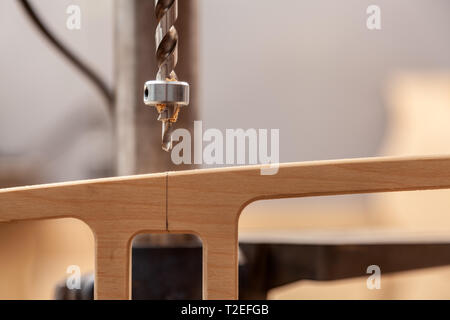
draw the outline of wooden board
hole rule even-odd
[[[437,189],[450,188],[450,157],[425,157],[421,158],[378,158],[281,164],[277,175],[260,175],[261,166],[255,166],[173,172],[161,174],[126,177],[0,190],[0,222],[71,217],[79,219],[88,224],[96,237],[96,299],[130,299],[130,244],[134,235],[141,232],[195,233],[203,240],[203,294],[205,299],[238,299],[238,220],[242,209],[252,201],[266,199],[377,192]]]
[[[168,186],[168,222],[169,232],[195,233],[202,239],[204,251],[203,280],[205,299],[238,299],[238,219],[243,208],[254,200],[360,193],[450,188],[450,157],[429,157],[415,159],[397,158],[379,158],[282,164],[277,175],[261,175],[259,166],[186,171],[169,173]]]
[[[96,243],[96,269],[95,295],[97,299],[130,299],[130,255],[131,241],[135,234],[141,232],[163,232],[166,228],[166,175],[162,174],[104,179],[9,189],[0,190],[0,222],[63,218],[69,217],[81,220],[89,226],[94,234]]]

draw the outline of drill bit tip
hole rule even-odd
[[[169,152],[172,148],[173,147],[172,136],[173,127],[172,122],[168,121],[163,121],[162,124],[162,149],[167,152]]]

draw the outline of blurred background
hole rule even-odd
[[[243,128],[280,129],[280,162],[286,162],[396,155],[448,154],[450,146],[450,18],[450,2],[446,0],[427,1],[423,0],[370,1],[294,0],[180,0],[194,3],[195,19],[189,22],[189,38],[180,27],[180,79],[193,78],[194,101],[180,116],[190,120],[202,120],[204,128]],[[163,163],[171,161],[159,148],[159,124],[153,111],[140,104],[136,122],[153,130],[139,133],[139,146],[146,150],[133,163],[146,162],[117,171],[129,149],[118,147],[116,128],[128,106],[122,103],[116,119],[109,115],[106,103],[92,85],[75,69],[36,31],[15,0],[0,1],[0,187],[6,187],[103,177],[119,174],[165,171]],[[290,233],[317,236],[321,234],[343,236],[411,232],[422,235],[450,237],[449,194],[448,190],[265,201],[254,203],[245,209],[239,223],[242,236]],[[52,299],[57,282],[65,279],[67,265],[79,265],[83,273],[93,272],[94,264],[94,239],[88,227],[74,220],[0,224],[0,299]],[[31,2],[50,29],[105,80],[109,87],[115,88],[123,81],[118,54],[127,55],[117,48],[122,24],[117,25],[121,0],[41,0]],[[273,299],[346,298],[450,298],[450,288],[444,284],[450,280],[450,267],[426,269],[384,276],[381,290],[367,290],[365,277],[328,282],[301,281],[272,291],[268,296]],[[80,5],[82,17],[81,30],[68,30],[66,9],[71,4]],[[374,3],[381,8],[381,30],[368,30],[366,8]],[[154,24],[149,22],[149,29],[138,40],[154,44]],[[148,56],[140,58],[149,62],[149,81],[156,73],[153,54],[150,50]],[[196,49],[183,56],[183,41]],[[144,82],[136,81],[140,91]]]

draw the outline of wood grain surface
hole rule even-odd
[[[313,162],[281,164],[278,173],[274,175],[261,175],[261,166],[240,167],[190,171],[169,173],[168,186],[168,222],[169,232],[191,232],[197,234],[203,240],[204,260],[203,282],[205,299],[238,299],[238,224],[239,216],[243,208],[253,201],[267,199],[378,192],[450,188],[450,157],[427,157],[425,158],[379,158]]]
[[[261,175],[261,166],[240,167],[172,172],[160,174],[115,178],[0,190],[0,222],[70,217],[82,220],[92,229],[96,239],[96,299],[130,299],[130,247],[132,238],[139,232],[154,232],[191,233],[199,235],[203,242],[203,282],[205,299],[238,299],[238,222],[240,213],[245,206],[255,200],[345,194],[450,188],[450,157],[424,157],[420,158],[378,158],[281,164],[278,173],[274,175]]]
[[[83,221],[91,228],[94,234],[96,243],[96,267],[95,294],[97,299],[130,299],[130,256],[131,240],[136,233],[143,232],[160,232],[166,230],[166,174],[160,174],[130,177],[124,177],[37,186],[6,189],[0,190],[0,222],[63,218],[75,218]]]

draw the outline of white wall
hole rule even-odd
[[[448,40],[450,3],[446,0],[427,1],[423,0],[370,1],[294,0],[200,0],[200,99],[200,113],[206,127],[229,128],[279,128],[281,132],[281,161],[295,161],[376,155],[383,138],[387,119],[383,98],[383,85],[391,75],[400,70],[430,70],[450,68],[450,44]],[[40,166],[43,182],[81,178],[102,173],[94,172],[106,164],[111,153],[109,126],[102,100],[95,90],[42,39],[27,21],[14,0],[2,0],[0,4],[0,154],[24,155],[28,158],[46,160]],[[58,36],[85,59],[112,84],[113,80],[113,0],[34,0],[33,3]],[[69,4],[79,4],[82,9],[82,31],[70,31],[65,28],[66,9]],[[366,9],[369,4],[379,4],[382,11],[382,31],[368,31],[366,27]]]

